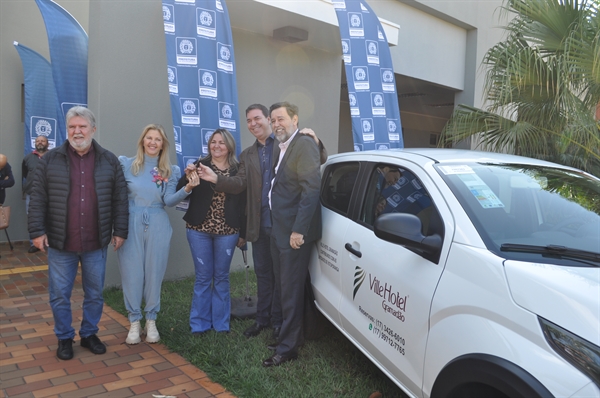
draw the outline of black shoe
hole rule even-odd
[[[297,354],[289,355],[284,355],[276,354],[262,362],[262,366],[267,367],[278,366],[286,362],[293,360],[297,358]]]
[[[97,354],[104,354],[106,351],[106,347],[95,334],[81,339],[80,344],[81,346],[89,349],[92,353]]]
[[[28,253],[35,253],[41,250],[36,247],[32,245],[28,250]]]
[[[272,337],[274,340],[278,340],[279,339],[279,335],[280,333],[281,327],[274,327],[273,330]]]
[[[278,343],[276,342],[274,343],[272,343],[267,346],[268,350],[275,351],[276,351],[277,347],[278,347]]]
[[[61,340],[58,340],[58,348],[56,354],[58,358],[64,360],[68,360],[72,359],[74,355],[72,346],[73,340],[74,339],[65,339]]]
[[[248,337],[248,338],[257,336],[261,331],[267,327],[267,326],[262,325],[257,322],[255,322],[255,323],[246,329],[243,333],[244,336]]]

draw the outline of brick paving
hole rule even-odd
[[[151,397],[156,396],[202,398],[213,397],[224,398],[235,397],[218,384],[214,383],[200,370],[175,353],[170,352],[164,345],[142,343],[130,346],[124,343],[129,324],[127,318],[105,305],[98,335],[108,348],[105,355],[94,355],[88,350],[79,346],[79,337],[74,344],[74,358],[67,361],[59,360],[56,356],[57,340],[53,331],[53,321],[47,293],[47,270],[46,255],[42,253],[27,253],[29,242],[13,242],[14,250],[10,250],[7,242],[0,244],[0,398],[11,397],[27,398],[60,397],[68,398],[89,397]],[[74,328],[81,322],[83,294],[80,275],[78,274],[72,297]]]

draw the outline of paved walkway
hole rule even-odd
[[[105,305],[98,335],[107,346],[107,354],[95,355],[80,346],[78,336],[74,345],[74,359],[67,361],[59,360],[56,356],[57,340],[53,331],[53,321],[47,293],[47,266],[45,253],[27,254],[28,242],[13,242],[14,248],[11,252],[7,242],[0,244],[0,397],[64,397],[68,398],[85,397],[216,397],[223,398],[234,397],[221,386],[213,382],[200,370],[175,353],[170,352],[164,345],[142,343],[130,346],[124,343],[129,324],[127,318]],[[73,295],[74,325],[81,322],[81,305],[83,298],[80,275],[78,275]]]

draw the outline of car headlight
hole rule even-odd
[[[538,317],[545,337],[550,346],[562,357],[586,375],[600,388],[600,348],[592,343],[568,331],[545,319]]]

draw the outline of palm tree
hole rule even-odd
[[[482,65],[487,71],[484,90],[487,102],[486,110],[464,105],[458,105],[442,133],[441,146],[458,142],[472,137],[478,140],[478,148],[498,152],[508,152],[548,160],[582,169],[600,177],[600,84],[600,4],[598,0],[507,0],[501,10],[515,15],[505,28],[508,34],[505,41],[497,44],[487,52]]]

